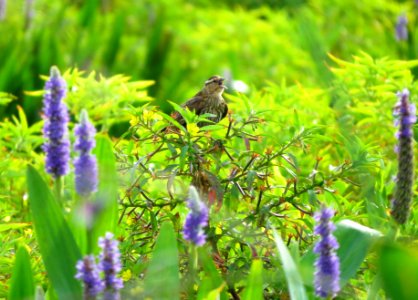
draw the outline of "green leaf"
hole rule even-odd
[[[64,218],[61,208],[45,183],[39,174],[30,164],[27,168],[27,180],[29,196],[29,203],[37,240],[45,267],[52,285],[60,299],[82,299],[81,284],[74,278],[76,270],[75,266],[81,255],[67,223]]]
[[[225,292],[226,284],[223,279],[215,265],[212,258],[212,254],[208,250],[203,247],[198,249],[198,256],[200,264],[202,265],[205,276],[200,285],[197,296],[196,300],[206,300],[211,298],[213,294],[219,295],[220,297],[215,299],[227,300],[229,295]]]
[[[201,129],[200,127],[200,131],[214,131],[218,130],[225,129],[225,126],[223,125],[217,124],[215,125],[209,125],[203,126]]]
[[[418,257],[417,253],[392,244],[386,244],[382,246],[378,262],[380,268],[382,281],[382,285],[387,294],[388,298],[400,300],[418,299],[418,287],[416,283],[418,282]]]
[[[117,228],[118,216],[118,181],[115,158],[113,152],[113,145],[109,138],[105,136],[98,136],[96,139],[97,143],[94,152],[96,155],[98,163],[99,176],[98,191],[95,198],[96,203],[100,210],[94,218],[93,227],[90,243],[91,251],[95,252],[98,248],[97,242],[99,237],[104,236],[107,231],[115,233]]]
[[[247,282],[246,288],[244,292],[243,300],[252,300],[263,299],[263,281],[262,272],[263,268],[262,261],[257,259],[253,261],[250,272]]]
[[[170,101],[168,101],[174,108],[176,111],[180,113],[186,122],[187,123],[195,123],[196,120],[197,122],[197,117],[195,113],[187,108],[183,108],[183,107],[179,105],[174,102]]]
[[[302,278],[300,274],[294,261],[281,237],[277,233],[274,229],[273,233],[277,248],[278,248],[280,259],[282,263],[289,290],[290,297],[294,300],[303,300],[308,299],[303,283]]]
[[[157,239],[150,264],[146,273],[145,282],[145,290],[148,297],[161,300],[179,299],[180,293],[179,262],[177,243],[176,235],[171,222],[166,222],[162,224],[161,230]]]
[[[23,299],[28,300],[34,299],[35,293],[35,288],[33,279],[33,275],[30,261],[30,257],[25,247],[24,246],[20,246],[17,252],[12,274],[10,287],[9,292],[8,299],[13,300],[19,300]]]
[[[206,297],[202,298],[205,300],[215,300],[224,299],[220,297],[222,297],[222,293],[226,285],[226,283],[223,283],[222,285],[214,289],[208,293],[207,293]]]
[[[9,223],[7,224],[0,224],[0,232],[6,231],[14,229],[18,229],[26,227],[30,225],[30,223]]]
[[[382,235],[380,232],[350,220],[342,220],[336,224],[336,230],[334,234],[340,245],[337,254],[340,260],[340,268],[341,272],[340,283],[341,289],[356,274],[358,269],[365,258],[371,245]],[[313,286],[314,276],[314,267],[315,255],[312,248],[302,259],[300,265],[300,270],[303,278],[306,285]]]

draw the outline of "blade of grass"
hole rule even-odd
[[[307,300],[308,298],[304,287],[302,278],[300,274],[294,261],[281,237],[277,233],[274,229],[273,231],[274,239],[276,243],[278,250],[280,259],[282,263],[289,290],[290,298],[296,300]]]
[[[27,180],[29,196],[29,203],[37,240],[45,267],[52,285],[60,299],[82,299],[81,284],[74,278],[76,270],[75,266],[81,255],[67,223],[57,201],[53,196],[46,184],[37,171],[30,164],[27,168]]]

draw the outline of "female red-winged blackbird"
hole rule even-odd
[[[204,87],[192,98],[182,105],[182,107],[187,108],[192,111],[194,111],[196,115],[201,115],[207,113],[215,115],[207,118],[216,123],[222,120],[226,115],[228,111],[228,107],[225,101],[222,96],[222,94],[226,87],[223,83],[224,79],[219,76],[211,76],[205,83]],[[171,116],[182,125],[185,126],[186,122],[180,113],[176,112]],[[206,122],[199,122],[197,125],[200,127],[211,124]]]

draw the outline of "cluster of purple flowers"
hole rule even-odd
[[[63,101],[66,95],[67,88],[65,80],[61,76],[59,71],[54,65],[50,72],[50,79],[45,83],[44,105],[43,110],[45,117],[45,121],[43,131],[44,135],[47,140],[43,146],[46,156],[46,169],[55,179],[67,174],[69,170],[70,150],[70,142],[68,136],[68,128],[69,116],[67,107]],[[75,172],[75,180],[76,190],[79,195],[85,197],[89,196],[97,190],[98,173],[96,157],[90,153],[95,146],[95,128],[89,121],[87,113],[84,109],[80,117],[80,123],[75,126],[75,132],[76,140],[74,148],[80,155],[74,160]]]
[[[79,195],[87,197],[97,190],[98,177],[97,162],[96,157],[90,153],[95,146],[95,139],[96,129],[89,121],[86,110],[82,110],[80,117],[80,123],[76,125],[74,130],[76,138],[74,148],[80,155],[74,160],[75,174],[75,180],[76,190]]]
[[[94,300],[103,291],[103,300],[120,300],[120,295],[119,290],[123,287],[123,283],[122,279],[118,277],[118,273],[121,271],[120,254],[118,247],[118,241],[112,238],[114,237],[112,233],[108,232],[105,236],[99,239],[99,247],[101,248],[101,252],[99,255],[99,259],[97,264],[94,256],[90,255],[86,256],[76,264],[77,272],[75,277],[83,282],[84,286],[84,300]],[[99,276],[102,271],[103,277]]]
[[[330,220],[334,214],[334,210],[324,207],[320,211],[316,213],[314,217],[316,222],[314,233],[320,235],[320,239],[316,244],[313,251],[319,255],[315,263],[315,293],[317,296],[325,298],[330,297],[335,297],[340,289],[339,281],[340,277],[340,264],[339,259],[335,252],[339,245],[332,233],[335,229],[334,225]]]
[[[50,72],[50,79],[45,83],[44,105],[43,110],[45,117],[45,121],[43,129],[44,136],[47,140],[43,147],[46,154],[46,171],[55,178],[59,178],[59,177],[67,174],[69,170],[70,150],[70,142],[68,136],[68,126],[69,118],[67,106],[65,104],[62,100],[66,95],[66,82],[61,76],[59,71],[54,65]]]
[[[78,261],[76,266],[77,272],[75,278],[81,280],[84,284],[84,299],[94,299],[104,288],[104,284],[100,277],[100,273],[94,257],[93,255],[86,255],[83,259]]]
[[[207,207],[204,202],[202,202],[196,189],[194,186],[190,186],[189,193],[187,200],[187,204],[190,211],[186,218],[183,231],[183,235],[185,239],[191,242],[197,246],[203,245],[206,241],[206,236],[203,230],[206,225],[207,227],[208,219],[208,215],[209,211]]]
[[[398,171],[396,181],[396,188],[393,201],[392,202],[392,209],[391,213],[396,222],[400,224],[404,224],[408,218],[413,194],[414,172],[413,135],[412,125],[416,122],[416,109],[415,105],[410,103],[409,98],[409,93],[408,89],[405,89],[397,94],[399,100],[394,109],[394,114],[397,118],[394,124],[400,128],[396,134],[398,140],[398,144],[396,150],[398,157]]]

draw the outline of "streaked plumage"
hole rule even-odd
[[[223,91],[227,88],[223,84],[224,79],[219,76],[211,76],[205,83],[204,87],[194,97],[190,99],[184,104],[181,106],[195,112],[195,114],[200,115],[207,113],[215,115],[214,117],[209,117],[208,119],[216,123],[222,120],[226,115],[228,111],[228,107],[225,101],[222,96]],[[171,116],[182,125],[185,126],[186,122],[180,113],[176,112]],[[198,125],[200,127],[211,124],[207,122],[199,122]]]

